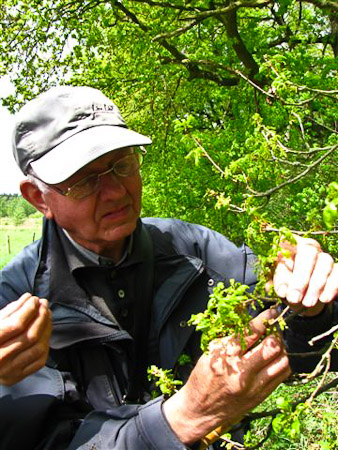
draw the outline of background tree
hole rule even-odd
[[[16,224],[18,224],[22,222],[32,214],[36,213],[36,209],[24,199],[16,194],[12,195],[0,194],[0,218],[8,217],[13,218]]]
[[[337,179],[337,69],[338,37],[337,24],[338,4],[332,1],[310,0],[301,2],[296,0],[210,1],[154,1],[150,0],[112,1],[49,1],[3,0],[1,37],[2,49],[1,65],[3,73],[11,71],[18,94],[5,100],[15,110],[20,103],[52,85],[62,83],[90,85],[101,89],[116,101],[130,125],[152,136],[154,144],[149,153],[149,165],[144,168],[145,189],[144,214],[177,217],[206,224],[221,231],[236,241],[246,240],[257,242],[257,229],[286,225],[297,230],[322,232],[323,228],[322,214],[330,183]],[[332,251],[338,251],[333,239],[327,233],[324,244]],[[330,233],[335,233],[333,218]]]

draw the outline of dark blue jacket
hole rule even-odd
[[[0,306],[2,307],[27,292],[49,299],[53,313],[53,328],[50,356],[46,367],[11,387],[0,386],[0,421],[1,449],[50,449],[133,450],[152,449],[165,450],[185,448],[170,428],[162,412],[162,397],[139,404],[124,404],[125,393],[120,381],[123,374],[129,376],[124,351],[125,345],[132,339],[128,333],[114,324],[90,303],[81,298],[75,289],[67,292],[65,279],[59,281],[63,293],[62,302],[50,289],[50,281],[53,274],[58,269],[55,257],[55,224],[47,221],[41,240],[27,247],[2,270],[0,282]],[[151,324],[153,343],[159,356],[159,365],[163,368],[173,368],[184,349],[195,361],[200,353],[197,333],[185,324],[192,314],[204,310],[213,287],[221,280],[228,285],[231,278],[253,287],[256,281],[253,270],[255,259],[251,251],[245,246],[238,248],[221,235],[204,227],[170,219],[144,219],[138,226],[146,228],[153,244],[155,274],[157,278],[156,266],[165,271],[170,267],[169,274],[156,289],[152,305]],[[317,334],[329,328],[333,318],[332,311],[316,319],[298,321],[297,329],[288,329],[287,341],[290,349],[306,349],[308,337],[313,331]],[[142,232],[137,239],[144,239]]]

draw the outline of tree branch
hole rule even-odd
[[[338,331],[338,325],[336,325],[324,333],[320,334],[321,335],[316,336],[309,341],[309,344],[312,345],[319,340],[323,339],[323,338],[328,336],[336,331]],[[337,232],[338,234],[338,231]]]
[[[233,48],[238,58],[243,64],[246,68],[250,70],[251,77],[252,77],[259,72],[259,66],[255,60],[252,55],[248,50],[238,30],[237,21],[237,10],[231,10],[226,14],[222,14],[217,16],[221,23],[225,26],[228,37]]]
[[[338,144],[337,144],[333,146],[332,146],[323,156],[319,158],[313,163],[308,166],[307,169],[300,173],[295,177],[290,179],[279,185],[264,192],[258,192],[252,191],[254,197],[260,197],[269,196],[287,185],[291,184],[296,182],[303,177],[317,166],[326,158],[338,148]]]
[[[217,171],[221,173],[222,176],[225,176],[225,173],[220,167],[210,156],[205,149],[200,143],[198,139],[197,139],[193,136],[191,136],[193,140],[202,151],[205,156],[209,161],[215,167]]]
[[[176,10],[181,11],[197,12],[205,10],[205,11],[209,10],[209,9],[201,7],[200,5],[197,9],[197,7],[192,7],[169,3],[171,2],[159,2],[151,0],[132,0],[135,2],[144,3],[150,5],[148,6],[153,6],[163,8],[167,8]]]
[[[324,231],[326,230],[312,231],[305,231],[293,230],[289,230],[294,234],[296,234],[302,236],[307,235],[315,235],[319,236],[320,235],[325,235],[323,236],[334,234],[338,234],[338,230]],[[277,228],[275,228],[268,226],[267,226],[263,228],[264,233],[265,232],[277,232],[281,231]]]
[[[183,64],[188,71],[190,75],[190,79],[200,78],[209,80],[217,83],[222,86],[234,86],[238,84],[238,80],[235,78],[226,78],[222,77],[217,74],[205,70],[201,70],[196,63],[188,59],[186,55],[178,50],[175,46],[169,43],[166,39],[162,37],[157,39],[157,42],[167,50],[174,58],[173,62],[177,64]],[[138,19],[136,15],[124,6],[121,1],[117,0],[114,4],[117,8],[121,10],[131,21],[139,26],[144,33],[149,33],[149,28]]]
[[[312,5],[316,6],[321,9],[329,9],[334,11],[338,11],[338,4],[336,1],[326,0],[298,0],[296,1],[301,2],[303,1],[307,3],[314,4]]]
[[[184,33],[199,23],[201,22],[196,20],[189,23],[189,24],[184,27],[182,27],[170,32],[160,34],[154,37],[154,38],[151,40],[155,42],[165,38],[165,39],[179,36],[179,35]]]
[[[192,20],[205,19],[211,17],[220,16],[218,15],[226,14],[237,9],[246,7],[247,8],[259,8],[264,7],[268,5],[274,1],[272,0],[264,0],[242,1],[239,0],[232,3],[228,6],[221,8],[210,10],[197,14],[193,16],[188,16],[183,19],[186,20]]]

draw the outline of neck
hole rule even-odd
[[[63,231],[67,237],[72,243],[81,253],[85,254],[87,258],[91,259],[93,262],[98,263],[100,257],[108,258],[115,263],[117,263],[121,260],[125,246],[125,240],[120,241],[111,247],[102,249],[100,245],[93,243],[85,243],[79,242],[75,239],[63,228]]]

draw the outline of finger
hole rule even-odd
[[[318,250],[318,252],[320,252],[322,251],[321,246],[317,240],[310,238],[305,238],[301,236],[294,234],[293,236],[297,243],[297,246],[311,246]]]
[[[280,357],[281,354],[285,354],[284,346],[281,340],[278,336],[270,335],[265,338],[260,344],[253,348],[243,355],[242,359],[247,365],[247,372],[253,371],[257,373],[257,371],[270,364],[276,358]]]
[[[48,325],[44,330],[39,340],[34,345],[29,348],[29,356],[25,358],[26,364],[22,364],[23,367],[22,372],[23,375],[26,376],[41,368],[45,365],[49,352],[49,345],[51,333],[51,326]]]
[[[273,336],[269,336],[258,346],[243,357],[243,362],[247,359],[246,363],[243,367],[245,374],[251,381],[251,386],[246,395],[247,400],[251,403],[250,408],[254,407],[261,403],[280,383],[287,379],[291,372],[289,365],[289,360],[279,339],[273,339]]]
[[[32,346],[41,340],[45,334],[50,335],[52,327],[51,322],[51,312],[43,306],[41,306],[39,311],[39,315],[29,326],[26,330],[19,335],[17,335],[8,340],[4,343],[2,343],[0,350],[0,364],[3,364],[9,360],[11,360],[18,354],[23,351]]]
[[[319,298],[321,302],[326,303],[330,302],[335,299],[338,295],[338,264],[336,263],[333,268],[330,275],[327,280],[326,283],[325,287]]]
[[[294,266],[292,274],[288,283],[288,286],[286,296],[287,301],[291,304],[297,304],[301,302],[305,294],[311,278],[314,268],[316,264],[319,252],[317,247],[313,245],[302,245],[297,247],[297,253],[295,256]]]
[[[274,285],[274,289],[277,295],[282,298],[285,298],[287,294],[290,281],[292,277],[293,268],[294,268],[294,260],[290,258],[286,258],[282,257],[284,258],[280,258],[275,269],[273,280]]]
[[[257,374],[257,378],[259,386],[259,390],[262,394],[263,398],[259,399],[259,404],[269,395],[284,381],[290,376],[292,372],[290,367],[288,358],[285,354],[281,354],[278,358],[275,358],[271,364],[266,366]]]
[[[26,335],[29,342],[34,342],[32,343],[38,342],[41,336],[47,331],[51,332],[52,325],[51,324],[52,319],[51,315],[51,311],[44,306],[45,305],[40,305],[39,314],[38,318],[32,324],[27,331]]]
[[[269,321],[278,318],[278,311],[273,307],[272,307],[262,312],[256,317],[250,321],[250,326],[251,334],[249,334],[245,337],[247,348],[251,347],[265,334],[266,330],[266,326]]]
[[[40,369],[45,365],[49,351],[49,339],[50,333],[46,328],[45,332],[40,341],[31,346],[30,348],[26,349],[18,354],[9,361],[4,366],[0,368],[0,384],[7,385],[13,385],[27,376]]]
[[[221,351],[225,356],[241,356],[250,348],[255,344],[266,331],[266,323],[272,319],[275,319],[278,315],[276,308],[271,308],[264,311],[255,318],[250,321],[250,332],[242,339],[238,336],[228,336],[221,339],[216,339],[210,343],[209,350],[217,352]]]
[[[42,304],[45,308],[49,308],[49,304],[48,300],[44,298],[40,298],[39,300],[41,306]]]
[[[13,311],[5,318],[0,321],[0,345],[13,337],[18,335],[24,332],[27,328],[31,322],[38,315],[39,309],[39,302],[38,297],[32,296],[26,299],[22,305],[17,310]]]
[[[24,293],[19,299],[8,304],[0,310],[0,320],[2,320],[8,317],[15,312],[20,309],[25,302],[30,298],[31,298],[31,294],[29,293]]]
[[[334,264],[332,257],[326,253],[320,253],[317,258],[316,265],[314,269],[305,295],[301,303],[306,307],[310,307],[315,306],[318,301],[320,296],[324,289],[327,281],[332,271]]]

